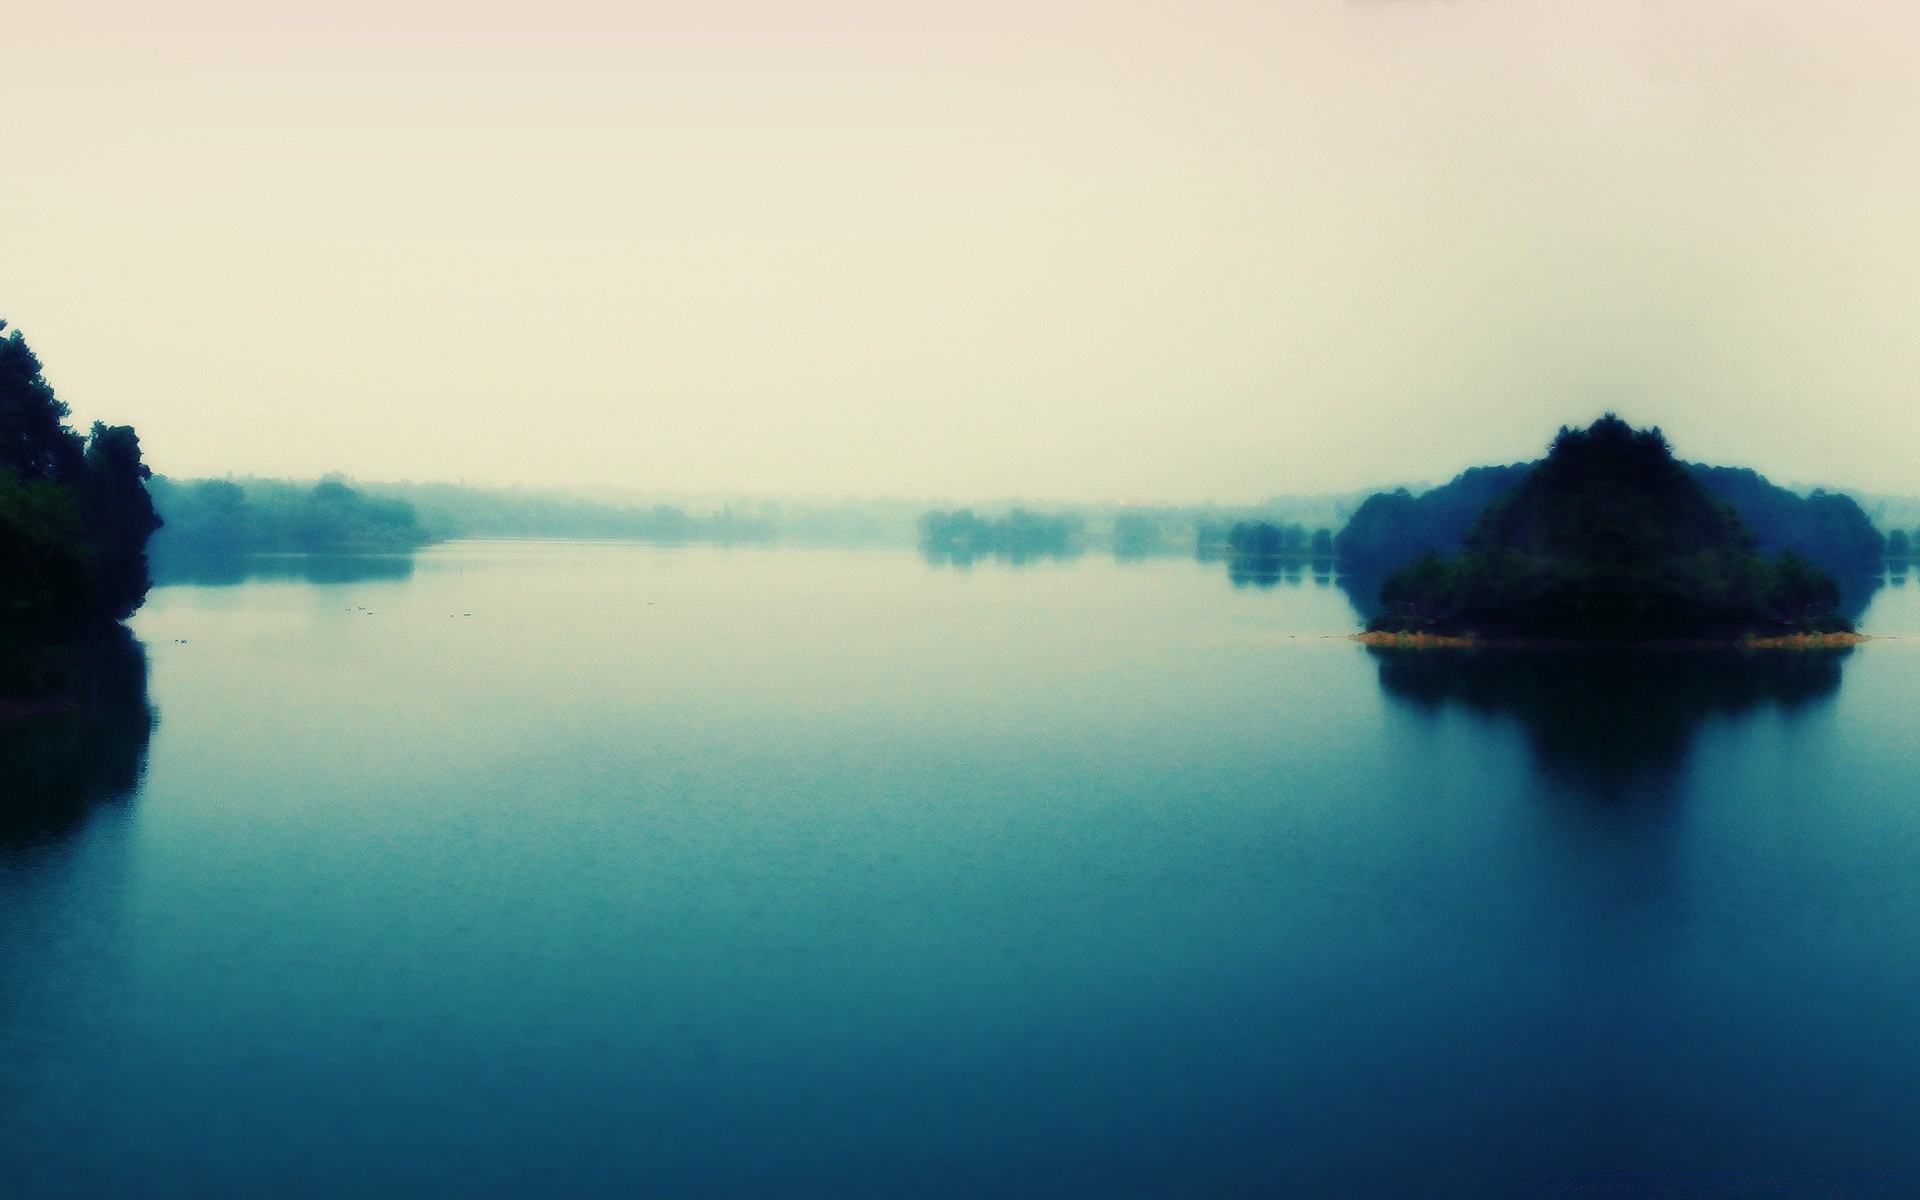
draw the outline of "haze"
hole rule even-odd
[[[1608,409],[1664,427],[1685,456],[1754,466],[1779,478],[1912,492],[1920,450],[1911,327],[1920,308],[1920,12],[1865,0],[1339,3],[1334,0],[913,4],[864,1],[658,3],[19,4],[0,4],[8,149],[0,177],[0,314],[26,333],[77,416],[136,424],[155,468],[175,476],[250,474],[778,492],[1231,501],[1448,476],[1465,465],[1532,457],[1555,427]]]

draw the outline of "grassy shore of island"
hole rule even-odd
[[[1565,639],[1526,638],[1485,638],[1472,634],[1450,635],[1421,632],[1369,631],[1348,635],[1348,639],[1371,647],[1408,650],[1493,648],[1514,649],[1592,648],[1601,647],[1655,649],[1781,650],[1825,650],[1854,647],[1876,639],[1868,635],[1850,631],[1799,633],[1776,636],[1748,636],[1725,639],[1667,639],[1643,642],[1609,643],[1578,642]]]

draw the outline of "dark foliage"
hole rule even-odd
[[[1373,495],[1363,502],[1335,541],[1342,570],[1353,575],[1380,579],[1427,554],[1451,555],[1460,552],[1472,527],[1486,507],[1515,488],[1538,463],[1469,469],[1447,484],[1416,497],[1405,489]],[[1892,544],[1876,531],[1869,517],[1851,497],[1819,490],[1806,497],[1776,485],[1750,469],[1687,464],[1687,469],[1714,495],[1732,507],[1755,537],[1759,550],[1772,554],[1792,553],[1835,575],[1844,577],[1874,572]]]
[[[140,606],[150,586],[146,542],[160,523],[147,489],[150,472],[142,462],[138,438],[131,428],[95,424],[85,438],[66,426],[68,412],[42,374],[40,363],[17,332],[0,340],[0,639],[17,645],[70,638],[125,619]]]
[[[1546,459],[1480,516],[1457,557],[1428,554],[1389,576],[1380,591],[1385,612],[1370,624],[1380,629],[1454,631],[1585,640],[1637,640],[1844,629],[1851,625],[1837,613],[1839,590],[1831,576],[1790,552],[1773,559],[1759,554],[1756,540],[1734,510],[1711,494],[1692,471],[1676,460],[1658,430],[1636,431],[1611,414],[1585,430],[1561,429]]]
[[[20,483],[30,484],[42,481],[71,482],[79,472],[84,448],[77,436],[65,425],[69,412],[44,377],[41,363],[18,331],[0,340],[0,463],[5,464]],[[0,322],[0,331],[5,331],[6,323]]]
[[[1533,468],[1533,463],[1472,468],[1442,486],[1416,496],[1405,489],[1373,495],[1360,505],[1333,543],[1343,570],[1358,574],[1382,576],[1428,553],[1451,554],[1459,551],[1470,528],[1487,505],[1513,489]]]
[[[1880,534],[1857,502],[1848,496],[1817,490],[1805,497],[1773,484],[1750,469],[1689,464],[1688,470],[1714,495],[1737,511],[1763,550],[1775,553],[1790,553],[1836,575],[1876,571],[1887,548],[1887,539]]]
[[[926,513],[920,521],[921,549],[929,560],[964,566],[987,556],[1016,564],[1042,559],[1064,559],[1084,550],[1084,523],[1078,516],[1040,514],[1017,508],[998,518],[979,516],[969,509]]]

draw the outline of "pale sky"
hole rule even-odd
[[[0,315],[25,332],[77,417],[135,424],[156,470],[179,476],[231,473],[767,492],[1227,501],[1445,477],[1470,464],[1534,456],[1557,427],[1609,409],[1664,428],[1686,457],[1753,465],[1781,479],[1920,493],[1920,8],[1907,0],[1266,0],[696,0],[620,4],[574,0],[181,0],[0,0]]]

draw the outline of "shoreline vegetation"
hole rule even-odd
[[[1226,565],[1235,585],[1268,588],[1311,569],[1317,577],[1334,572],[1372,585],[1429,550],[1455,554],[1480,509],[1524,478],[1536,462],[1474,469],[1437,488],[1316,495],[1279,495],[1248,505],[1000,502],[957,507],[907,499],[667,494],[599,488],[564,490],[409,482],[365,482],[334,475],[316,481],[245,477],[214,479],[155,478],[152,486],[166,524],[150,551],[157,557],[202,554],[399,552],[455,539],[497,539],[637,541],[665,545],[917,548],[930,561],[945,565],[1061,563],[1100,553],[1124,562],[1179,558]],[[1748,471],[1688,464],[1711,489],[1720,488],[1769,552],[1790,549],[1845,580],[1877,568],[1904,569],[1915,541],[1892,521],[1920,517],[1920,499],[1870,498],[1890,524],[1883,538],[1855,499],[1834,492],[1803,496]]]
[[[1342,636],[1346,639],[1377,649],[1406,650],[1447,650],[1524,649],[1528,650],[1595,649],[1594,644],[1570,639],[1484,637],[1473,634],[1448,635],[1425,632],[1366,631]],[[1849,648],[1882,639],[1852,631],[1824,633],[1801,633],[1771,636],[1750,635],[1737,638],[1668,639],[1621,643],[1622,648],[1656,650],[1831,650]]]
[[[56,715],[98,691],[111,666],[139,650],[123,622],[141,606],[152,584],[146,547],[161,522],[146,486],[151,477],[133,428],[95,422],[84,436],[67,425],[70,412],[46,379],[40,361],[17,331],[0,338],[0,694],[8,720]]]
[[[677,544],[917,545],[931,563],[1066,561],[1103,546],[1119,561],[1179,556],[1226,564],[1233,584],[1265,588],[1304,576],[1340,583],[1366,619],[1365,645],[1387,648],[1448,648],[1602,642],[1803,649],[1860,645],[1837,576],[1856,592],[1872,571],[1905,566],[1920,550],[1920,531],[1880,531],[1853,497],[1817,489],[1803,496],[1745,469],[1679,462],[1658,430],[1637,431],[1610,414],[1584,430],[1563,428],[1542,460],[1469,470],[1436,489],[1272,498],[1257,507],[1125,504],[926,510],[907,500],[728,501],[706,513],[611,492],[570,494],[449,484],[357,484],[337,475],[306,483],[268,479],[168,480],[149,471],[133,428],[97,423],[80,435],[18,331],[0,342],[0,721],[48,711],[49,699],[78,684],[70,667],[142,605],[160,559],[162,579],[220,584],[263,575],[323,582],[407,576],[413,551],[440,541],[472,537],[619,538]],[[377,568],[320,560],[352,554],[390,557]],[[264,556],[308,556],[300,564],[233,565]]]

